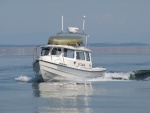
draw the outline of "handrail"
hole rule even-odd
[[[39,56],[38,51],[38,47],[39,47],[41,46],[36,46],[33,51],[33,61],[35,61]]]
[[[38,47],[34,48],[33,53],[33,62],[37,57],[37,48]],[[36,57],[36,58],[35,59],[35,57]]]

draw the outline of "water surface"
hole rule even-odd
[[[150,79],[146,78],[138,80],[131,80],[130,75],[133,71],[138,70],[149,70],[150,62],[149,55],[101,55],[97,56],[94,56],[93,59],[94,66],[103,66],[107,68],[107,72],[105,77],[91,79],[92,85],[88,85],[80,84],[76,85],[75,83],[36,83],[36,82],[32,68],[32,56],[0,56],[0,113],[65,113],[84,113],[82,112],[89,113],[149,113],[150,109]]]

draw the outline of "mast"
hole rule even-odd
[[[86,16],[83,16],[83,33],[84,33],[85,21]]]
[[[62,18],[62,32],[64,32],[63,29],[63,15]]]

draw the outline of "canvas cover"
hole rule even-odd
[[[49,36],[48,44],[55,45],[66,45],[75,46],[83,44],[83,38],[78,36],[51,36],[50,38]]]

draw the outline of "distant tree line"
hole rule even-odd
[[[149,46],[150,44],[138,43],[117,43],[119,44],[113,43],[90,43],[89,46],[95,47],[99,47],[112,46]]]

